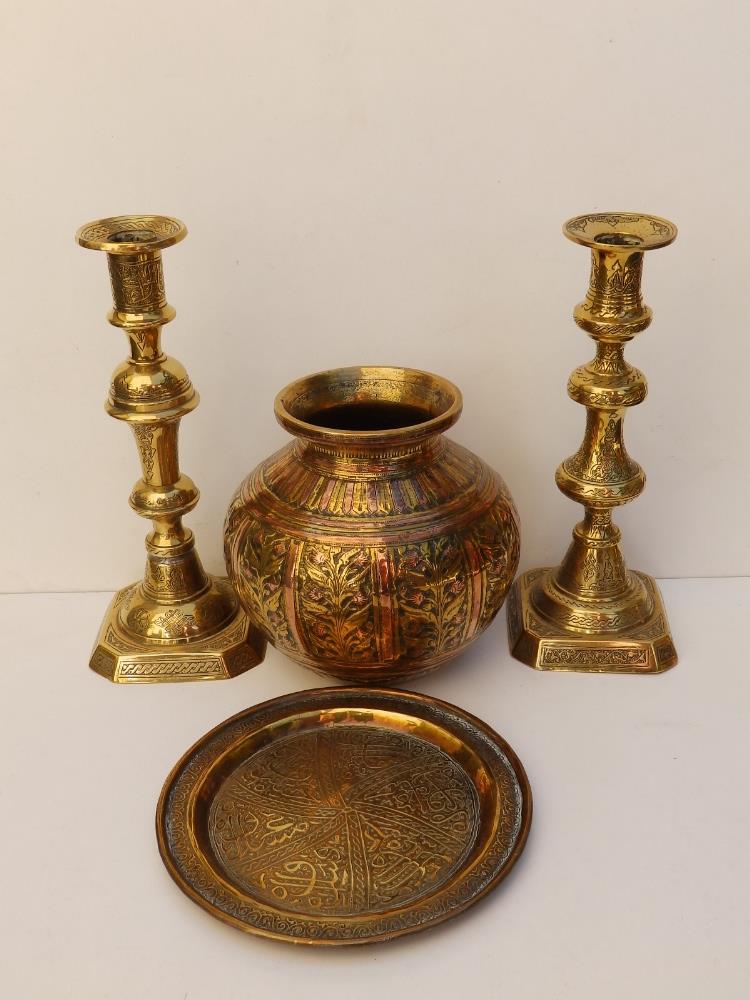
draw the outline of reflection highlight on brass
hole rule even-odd
[[[580,449],[557,468],[556,483],[564,494],[584,506],[584,518],[574,529],[572,543],[559,567],[531,570],[521,575],[512,588],[508,604],[509,643],[514,657],[538,669],[647,673],[661,672],[676,664],[677,658],[661,597],[652,577],[627,569],[619,546],[620,531],[612,522],[613,509],[638,497],[646,484],[642,468],[628,455],[623,438],[623,421],[627,408],[642,402],[646,395],[645,376],[624,359],[624,345],[650,325],[652,313],[642,300],[641,281],[644,252],[669,245],[677,236],[676,226],[662,218],[630,213],[598,213],[570,219],[562,230],[569,239],[591,249],[590,285],[585,300],[574,309],[574,321],[596,341],[596,357],[572,373],[567,386],[570,398],[586,407],[586,428]]]
[[[87,223],[76,235],[79,245],[107,253],[114,307],[108,317],[111,324],[122,329],[128,337],[130,357],[115,370],[106,406],[108,413],[132,427],[143,473],[130,495],[130,506],[153,523],[146,541],[147,559],[144,579],[118,592],[106,613],[89,663],[92,669],[110,680],[123,683],[207,680],[231,677],[256,665],[262,659],[266,640],[251,626],[227,580],[206,574],[196,551],[192,532],[183,526],[182,518],[198,504],[199,492],[192,480],[180,472],[178,460],[178,431],[180,419],[198,405],[198,396],[183,366],[163,353],[160,342],[161,327],[176,316],[165,295],[161,250],[182,240],[188,231],[179,220],[161,216],[124,216]]]
[[[422,695],[386,690],[340,687],[297,692],[248,709],[209,732],[183,756],[165,782],[157,810],[157,837],[164,864],[181,890],[212,915],[244,931],[289,942],[333,946],[382,941],[417,931],[454,917],[499,884],[523,851],[532,816],[531,790],[522,765],[509,745],[487,725],[452,705]]]
[[[493,621],[517,570],[520,531],[513,502],[501,478],[474,454],[443,436],[460,416],[462,401],[458,387],[437,375],[406,368],[366,366],[331,370],[303,378],[286,387],[276,398],[276,418],[296,439],[260,465],[237,490],[226,518],[225,548],[228,571],[247,613],[273,644],[290,657],[318,671],[357,683],[381,683],[429,671],[460,653]]]

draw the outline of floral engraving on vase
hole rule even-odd
[[[245,501],[241,487],[235,493],[231,501],[225,517],[224,528],[224,552],[227,563],[229,562],[230,551],[230,547],[234,540],[235,533],[244,519],[245,515]]]
[[[420,473],[424,486],[417,476],[377,485],[388,489],[390,498],[399,493],[401,510],[408,513],[424,504],[435,490],[445,499],[451,485],[468,489],[465,478],[472,468],[480,475],[474,486],[489,506],[485,513],[457,532],[403,545],[388,543],[381,550],[367,543],[366,533],[358,544],[325,538],[318,526],[306,540],[271,526],[252,511],[254,500],[276,481],[275,465],[288,472],[282,493],[296,510],[310,501],[309,480],[294,465],[285,467],[290,450],[280,452],[249,478],[232,499],[225,522],[225,556],[228,568],[241,567],[234,579],[240,599],[271,641],[305,662],[328,663],[339,667],[393,663],[431,666],[431,662],[457,651],[493,620],[512,581],[519,554],[518,517],[505,487],[474,458],[455,446],[455,464],[463,470],[460,478],[453,468]],[[349,497],[350,480],[324,479],[332,489],[313,489],[313,502],[325,505]],[[358,509],[354,490],[351,514]]]
[[[474,493],[486,479],[486,472],[477,458],[452,442],[445,442],[445,447],[441,448],[439,458],[419,467],[417,451],[414,456],[417,466],[407,475],[357,480],[336,474],[324,474],[314,467],[308,467],[307,461],[299,461],[293,446],[282,449],[263,463],[249,491],[262,489],[296,510],[310,512],[328,519],[355,518],[370,521],[383,518],[408,516],[418,511],[431,510],[443,506],[448,498]],[[336,449],[335,459],[341,461],[346,457],[343,449]],[[379,452],[377,461],[385,461],[387,456]]]
[[[353,546],[303,544],[295,587],[295,602],[299,629],[304,635],[303,642],[310,655],[340,661],[354,662],[371,661],[377,658],[372,588],[372,566],[371,555],[368,549]]]
[[[398,603],[402,611],[397,620],[403,654],[413,659],[427,660],[460,646],[471,604],[471,597],[467,583],[467,569],[464,552],[458,535],[450,535],[431,540],[394,547],[393,553],[394,577]]]
[[[520,537],[517,522],[510,498],[506,497],[506,505],[496,508],[477,522],[472,529],[471,537],[484,563],[484,595],[478,622],[478,630],[482,630],[489,625],[497,613],[513,580],[520,553]]]
[[[301,732],[257,752],[229,776],[214,798],[207,823],[213,850],[233,881],[246,888],[253,897],[292,912],[333,916],[363,915],[404,905],[446,882],[466,857],[477,836],[479,812],[477,794],[466,773],[441,749],[423,740],[396,732],[342,725],[328,731]]]
[[[242,602],[253,619],[265,624],[267,637],[278,646],[282,627],[287,636],[286,652],[306,665],[351,680],[378,683],[433,668],[466,646],[491,621],[507,592],[518,556],[517,522],[512,503],[498,476],[476,456],[438,432],[425,438],[420,423],[394,427],[388,441],[370,440],[367,429],[347,431],[348,437],[328,440],[330,429],[321,424],[320,436],[290,424],[297,440],[266,459],[248,476],[232,502],[225,526],[227,568]],[[456,396],[457,390],[436,377],[399,369],[399,378],[389,376],[390,369],[331,372],[324,393],[349,405],[366,407],[369,394],[380,406],[384,387],[392,385],[392,402],[404,397],[404,377],[422,387],[416,397],[425,401],[420,413],[435,413]],[[267,526],[269,543],[278,547],[281,566],[273,585],[275,622],[262,613],[260,597],[252,593],[262,553],[247,559],[245,532],[258,532],[257,524]],[[293,408],[282,421],[296,421],[306,406],[320,406],[320,388],[312,378],[293,385]],[[364,423],[375,418],[363,409]]]
[[[270,640],[282,649],[293,649],[296,645],[290,632],[284,608],[284,575],[289,547],[287,539],[277,531],[255,520],[249,520],[238,541],[237,552],[241,573],[235,580],[238,595],[257,626],[261,628]],[[227,558],[234,545],[233,536],[226,534]],[[232,522],[232,512],[240,509],[234,499],[227,518],[227,526]]]

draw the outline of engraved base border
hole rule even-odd
[[[650,618],[635,629],[606,633],[573,633],[561,629],[552,622],[542,618],[531,605],[530,592],[533,585],[541,575],[555,571],[555,567],[528,571],[517,578],[510,592],[507,613],[509,646],[513,657],[538,670],[648,674],[661,673],[677,664],[677,656],[662,599],[654,579],[643,573],[637,573],[652,597],[654,609]]]
[[[116,683],[154,683],[199,681],[229,679],[249,670],[263,660],[266,643],[240,608],[225,627],[208,637],[193,641],[174,643],[140,641],[122,628],[118,616],[118,608],[138,583],[117,591],[106,612],[89,663],[90,668],[104,678]]]

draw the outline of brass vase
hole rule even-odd
[[[460,390],[445,379],[421,371],[387,367],[351,367],[312,375],[290,384],[275,399],[276,418],[297,439],[261,464],[241,485],[231,503],[225,523],[225,556],[230,577],[249,617],[275,646],[303,665],[351,682],[374,683],[406,679],[434,668],[463,651],[493,620],[515,575],[519,556],[519,525],[513,502],[501,478],[476,456],[442,435],[459,417],[462,405]]]

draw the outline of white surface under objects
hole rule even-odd
[[[86,659],[109,594],[1,596],[0,623],[7,647],[3,670],[1,831],[4,865],[0,927],[1,995],[12,1000],[229,1000],[260,997],[377,1000],[412,997],[528,1000],[746,999],[750,977],[750,895],[748,759],[749,668],[739,640],[748,620],[750,579],[668,580],[662,587],[681,661],[676,669],[654,677],[537,673],[509,658],[503,616],[466,655],[413,687],[457,704],[480,716],[507,738],[527,768],[534,795],[534,817],[526,852],[506,881],[482,903],[437,929],[386,944],[334,951],[290,946],[244,935],[212,918],[182,895],[161,865],[154,833],[154,809],[163,780],[179,756],[208,729],[246,706],[295,689],[320,686],[321,680],[270,649],[263,665],[233,681],[198,684],[117,687],[89,672]]]

